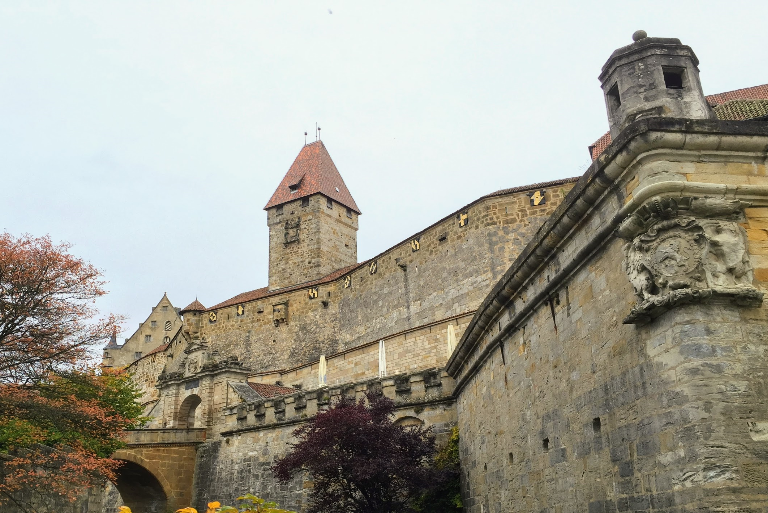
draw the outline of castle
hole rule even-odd
[[[639,30],[633,43],[613,52],[600,74],[611,131],[589,148],[594,161],[583,176],[501,190],[477,199],[367,261],[357,262],[356,233],[361,212],[321,140],[304,146],[265,207],[269,229],[269,284],[208,307],[196,300],[178,312],[165,295],[136,333],[121,346],[113,339],[104,351],[104,366],[128,366],[141,390],[150,425],[127,435],[128,445],[113,456],[126,462],[116,485],[122,501],[140,513],[192,505],[202,510],[209,499],[231,503],[241,493],[253,492],[301,512],[312,484],[299,477],[288,485],[278,484],[268,467],[287,450],[294,428],[340,396],[361,397],[367,390],[379,390],[397,403],[397,423],[430,425],[441,441],[455,424],[460,427],[463,495],[467,512],[593,511],[761,511],[768,507],[768,409],[766,405],[768,330],[763,294],[768,280],[768,85],[704,97],[694,52],[676,39],[648,37]]]

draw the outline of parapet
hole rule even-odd
[[[418,407],[424,405],[447,402],[453,403],[454,380],[442,369],[434,368],[418,372],[365,380],[332,387],[325,387],[310,391],[297,390],[294,394],[250,402],[245,401],[239,404],[224,409],[224,416],[227,427],[221,434],[226,437],[240,432],[274,428],[280,426],[300,423],[328,408],[341,397],[360,399],[368,392],[379,392],[393,400],[397,409]]]

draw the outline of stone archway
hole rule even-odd
[[[193,394],[185,398],[180,407],[178,412],[177,423],[177,428],[184,429],[200,427],[200,414],[199,407],[202,401],[198,395]]]
[[[122,460],[123,464],[116,473],[117,479],[114,484],[120,494],[124,505],[130,507],[133,513],[165,513],[168,509],[168,494],[158,478],[144,466],[130,460]]]

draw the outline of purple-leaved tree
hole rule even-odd
[[[446,471],[430,465],[436,452],[434,435],[422,426],[400,426],[393,423],[394,402],[382,395],[370,394],[356,403],[353,399],[344,398],[294,431],[297,442],[293,443],[291,452],[277,462],[272,470],[283,483],[289,480],[298,472],[307,471],[314,483],[308,513],[338,512],[343,513],[397,513],[419,511],[413,505],[423,495],[450,478]]]

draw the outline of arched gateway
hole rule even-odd
[[[130,507],[135,513],[163,513],[192,505],[192,489],[197,445],[205,441],[205,429],[145,429],[127,432],[127,447],[116,451],[111,457],[125,462],[117,473],[116,485],[125,505]]]

